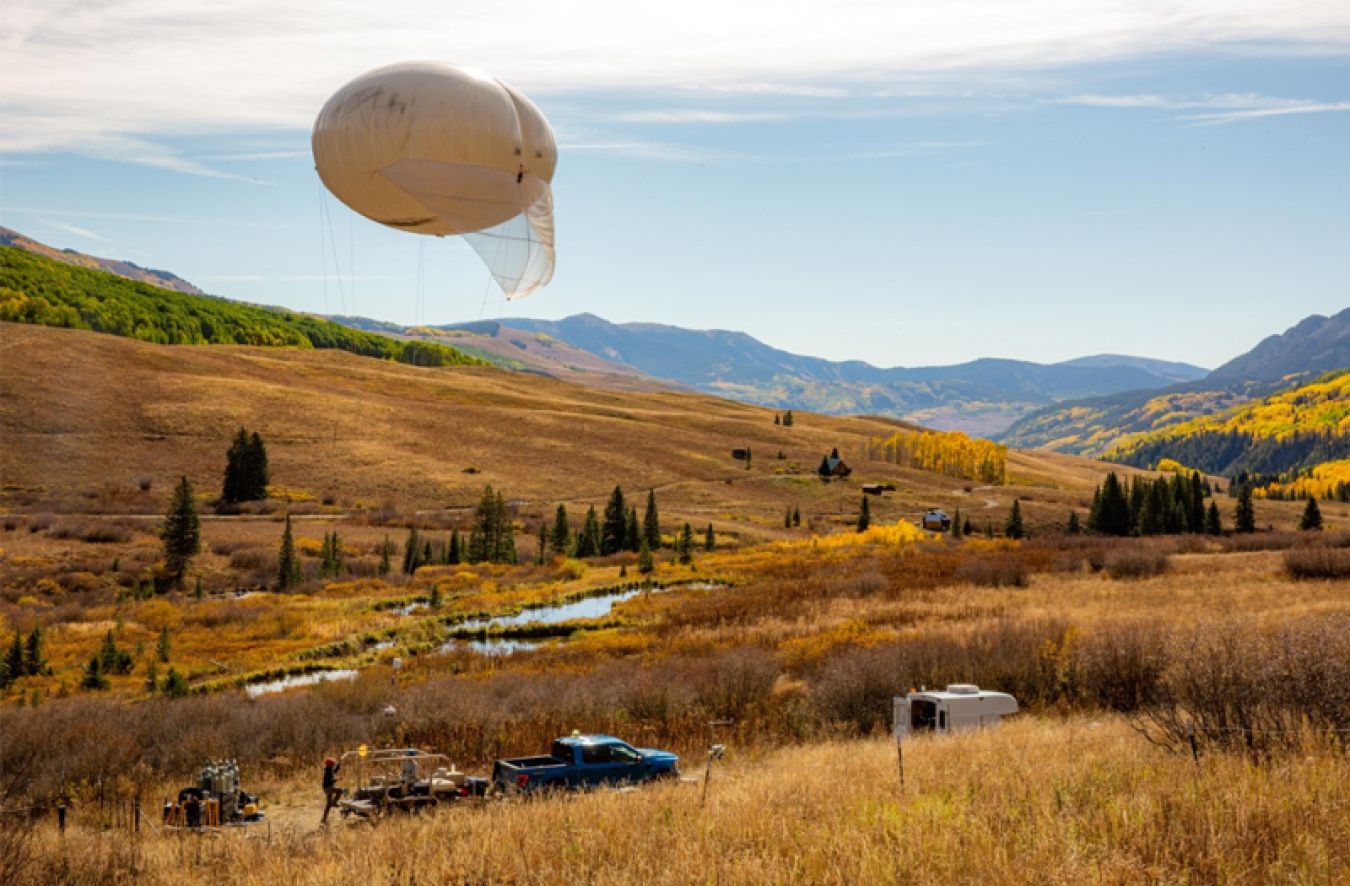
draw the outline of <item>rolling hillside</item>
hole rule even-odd
[[[107,272],[123,278],[165,289],[192,295],[206,295],[203,291],[187,281],[167,271],[144,268],[129,261],[96,257],[70,249],[58,250],[8,228],[0,227],[0,246],[9,246],[73,266]]]
[[[770,347],[744,333],[719,330],[703,331],[646,323],[614,324],[588,313],[554,321],[509,318],[498,321],[504,326],[542,334],[658,378],[673,380],[705,392],[766,406],[809,410],[832,414],[875,414],[896,417],[939,429],[954,429],[980,435],[996,434],[1026,412],[1058,401],[1141,388],[1157,388],[1205,376],[1205,370],[1193,366],[1108,354],[1050,365],[1011,360],[983,359],[956,366],[911,368],[879,368],[861,361],[838,362],[803,356]]]
[[[550,508],[559,501],[601,503],[613,488],[661,490],[663,510],[763,537],[775,537],[785,506],[800,506],[803,516],[856,515],[860,482],[893,481],[898,490],[872,502],[876,519],[912,518],[930,506],[958,507],[1001,519],[1013,496],[1021,496],[1031,519],[1061,519],[1065,503],[1081,508],[1110,465],[1042,453],[1010,453],[1009,473],[1016,486],[968,489],[960,480],[863,459],[868,441],[893,435],[902,425],[888,419],[831,417],[799,413],[794,427],[775,426],[772,411],[696,393],[605,391],[535,375],[479,366],[428,368],[362,358],[336,350],[166,346],[72,329],[0,324],[0,480],[13,495],[29,489],[58,509],[98,507],[103,495],[147,481],[160,491],[185,474],[205,493],[218,491],[225,452],[239,425],[258,430],[267,441],[273,481],[293,500],[357,511],[392,505],[418,509],[471,508],[489,482],[526,510]],[[823,454],[836,447],[856,471],[850,482],[822,484],[813,473]],[[733,446],[753,448],[752,468],[730,457]],[[1032,503],[1026,483],[1040,485]]]
[[[0,246],[0,321],[81,329],[164,344],[237,344],[274,347],[338,349],[361,355],[420,365],[456,365],[480,362],[444,345],[394,339],[357,330],[311,316],[159,288],[99,270],[78,267],[9,246]]]
[[[1350,367],[1350,309],[1331,317],[1312,316],[1283,333],[1267,338],[1250,351],[1219,367],[1203,380],[1152,391],[1131,391],[1111,396],[1063,403],[1025,416],[997,439],[1013,447],[1039,448],[1094,457],[1121,447],[1135,438],[1161,432],[1307,382],[1327,372]]]

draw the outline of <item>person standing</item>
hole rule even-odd
[[[322,824],[326,824],[330,810],[336,805],[343,790],[336,785],[341,765],[333,758],[329,757],[324,760],[323,787],[325,795],[325,807],[321,821]]]

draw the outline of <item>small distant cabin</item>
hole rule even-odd
[[[950,516],[944,511],[939,509],[931,509],[923,517],[921,521],[921,525],[923,529],[931,531],[940,531],[945,532],[950,530],[952,521]]]
[[[731,452],[732,458],[736,460],[746,460],[748,456],[748,448],[733,448]]]
[[[882,484],[862,484],[861,489],[863,494],[879,496],[886,490],[886,486]]]
[[[973,684],[952,684],[941,690],[912,691],[905,696],[893,698],[894,736],[898,742],[913,734],[928,732],[939,734],[990,727],[1000,722],[1001,717],[1017,713],[1019,709],[1014,697],[1005,693],[983,690]]]
[[[841,478],[848,477],[853,471],[844,463],[842,459],[836,456],[830,456],[823,459],[819,470],[820,476],[831,478]]]

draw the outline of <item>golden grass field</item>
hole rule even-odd
[[[893,420],[796,415],[796,427],[774,426],[773,411],[692,394],[603,391],[487,368],[421,369],[334,353],[219,347],[166,347],[69,330],[0,325],[0,644],[41,624],[51,674],[23,677],[0,695],[0,811],[27,801],[45,811],[27,831],[0,819],[0,867],[27,852],[18,883],[888,883],[1350,883],[1350,787],[1341,722],[1350,729],[1350,596],[1345,579],[1295,580],[1285,552],[1316,545],[1339,557],[1350,522],[1346,504],[1326,503],[1327,533],[1293,533],[1300,502],[1257,502],[1258,523],[1280,530],[1242,537],[1103,540],[1057,534],[1071,508],[1081,516],[1109,465],[1043,452],[1009,453],[1010,485],[993,488],[859,458],[869,437],[895,433]],[[363,742],[447,752],[464,770],[483,773],[495,757],[533,753],[573,727],[680,752],[686,777],[700,777],[709,719],[734,718],[704,809],[697,783],[448,809],[421,818],[319,830],[318,760]],[[411,525],[439,544],[467,522],[486,482],[510,498],[523,562],[534,554],[534,528],[564,502],[574,523],[620,484],[641,513],[647,489],[656,489],[667,539],[685,522],[716,527],[718,546],[684,566],[663,550],[652,578],[667,588],[618,603],[610,614],[510,657],[441,649],[449,621],[557,601],[637,580],[634,555],[539,564],[434,566],[380,577],[374,567],[386,536],[400,549]],[[208,757],[238,757],[248,789],[260,791],[272,826],[215,837],[164,838],[110,827],[109,804],[176,791]],[[908,744],[903,791],[886,729],[890,697],[911,685],[963,681],[1014,692],[1027,710],[997,731]],[[202,548],[185,591],[132,599],[161,556],[156,529],[174,479],[188,475],[203,507]],[[264,435],[279,499],[238,517],[210,513],[230,439],[241,424]],[[350,572],[286,593],[234,591],[271,583],[285,511],[311,572],[324,534],[339,532]],[[1033,540],[944,539],[918,533],[908,522],[935,506],[1001,527],[1015,497],[1028,517]],[[356,668],[357,679],[251,699],[236,684],[309,668]],[[104,692],[80,688],[82,668],[110,632],[135,663]],[[170,667],[188,677],[194,696],[170,701],[146,689],[146,670],[167,627]],[[894,482],[897,491],[870,500],[877,531],[852,535],[862,482]],[[824,484],[813,475],[821,456],[836,446],[856,470],[850,481]],[[1167,725],[1176,714],[1201,724],[1198,766]],[[57,836],[49,802],[62,790],[76,800],[69,833]],[[1133,579],[1114,562],[1153,564]],[[801,509],[801,528],[782,526],[789,507]],[[1311,686],[1330,700],[1304,711]],[[752,446],[749,471],[729,450]],[[440,606],[395,610],[436,596]]]
[[[205,880],[225,884],[616,884],[953,884],[1331,884],[1350,883],[1350,777],[1343,756],[1318,746],[1261,767],[1230,756],[1193,760],[1154,748],[1115,721],[1076,717],[1053,721],[1027,717],[985,734],[913,741],[905,747],[905,786],[900,788],[895,745],[887,740],[832,741],[730,759],[717,765],[705,807],[697,784],[668,784],[626,792],[607,791],[542,801],[474,803],[376,826],[335,823],[326,831],[316,828],[318,792],[298,785],[272,785],[272,793],[291,791],[294,805],[275,808],[273,826],[214,838],[170,836],[84,829],[61,840],[49,824],[39,836],[40,870],[50,883],[133,882],[168,885]]]

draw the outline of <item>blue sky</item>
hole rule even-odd
[[[519,4],[508,10],[451,3],[273,3],[233,0],[186,12],[166,0],[97,4],[7,0],[0,66],[0,223],[51,244],[170,270],[219,295],[319,312],[353,312],[401,323],[442,323],[505,315],[555,317],[587,311],[612,319],[743,330],[788,351],[888,365],[930,365],[997,355],[1049,362],[1109,350],[1215,366],[1308,315],[1350,308],[1350,4],[1301,0],[1153,3],[1054,0],[742,5],[691,2],[662,17],[627,3]],[[385,230],[326,196],[311,167],[308,127],[327,96],[354,76],[386,62],[427,58],[478,66],[525,90],[552,120],[560,142],[557,273],[549,289],[507,305],[467,245]]]

